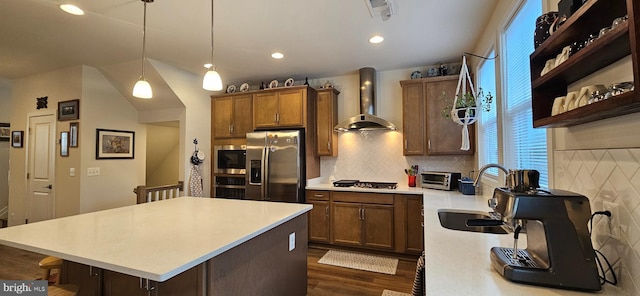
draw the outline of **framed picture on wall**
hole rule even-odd
[[[112,130],[102,129],[96,129],[96,159],[134,159],[135,136],[135,132],[131,131]]]
[[[66,132],[60,132],[60,156],[64,157],[68,157],[69,155],[69,132],[64,131]]]
[[[0,123],[0,141],[9,141],[11,137],[10,128],[10,124],[8,123]]]
[[[15,148],[22,148],[23,146],[23,136],[24,132],[22,131],[12,131],[11,138],[11,146]]]
[[[79,99],[75,99],[77,100],[74,100],[58,102],[58,121],[77,120],[79,119]]]
[[[78,147],[78,136],[79,122],[72,122],[71,124],[70,122],[69,139],[69,146],[72,147]]]

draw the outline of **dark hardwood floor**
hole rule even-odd
[[[328,250],[310,247],[308,253],[308,286],[307,290],[308,296],[334,296],[345,295],[380,296],[385,289],[399,292],[410,293],[415,273],[416,261],[408,259],[400,259],[398,266],[396,276],[320,264],[317,262]],[[9,280],[28,280],[42,277],[42,271],[38,266],[38,261],[47,256],[1,245],[0,246],[0,279]]]
[[[412,287],[416,269],[416,260],[401,259],[398,264],[396,275],[390,275],[333,266],[318,263],[318,260],[328,251],[325,249],[319,249],[310,247],[308,253],[308,277],[307,296],[345,295],[380,296],[384,290],[392,290],[397,292],[410,293]]]
[[[43,271],[38,266],[39,261],[47,256],[35,253],[2,245],[0,245],[0,279],[7,280],[31,280],[43,277]]]

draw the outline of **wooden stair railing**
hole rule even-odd
[[[178,184],[170,185],[155,186],[149,187],[141,185],[136,187],[133,191],[137,196],[137,204],[175,198],[181,196],[181,194],[184,190],[184,182],[179,180]]]

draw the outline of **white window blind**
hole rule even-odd
[[[534,169],[540,172],[540,185],[544,187],[548,186],[546,129],[533,129],[532,122],[529,56],[534,50],[533,39],[536,18],[542,14],[540,1],[527,0],[504,30],[503,37],[503,59],[505,68],[503,72],[504,93],[504,143],[505,163],[509,168]]]
[[[497,124],[496,93],[496,78],[495,60],[491,59],[487,59],[481,61],[478,67],[477,76],[478,82],[476,83],[479,89],[482,89],[485,96],[490,93],[493,97],[492,102],[487,106],[490,110],[488,112],[484,110],[485,106],[483,106],[483,110],[479,112],[478,128],[479,136],[478,159],[480,167],[490,163],[499,163],[498,152],[498,133]],[[495,167],[484,172],[496,178],[498,177],[498,171]],[[490,57],[495,57],[495,51],[492,50],[487,56]],[[479,100],[483,100],[480,96]]]

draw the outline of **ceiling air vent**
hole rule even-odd
[[[394,12],[394,9],[397,9],[396,3],[391,3],[396,1],[390,0],[365,0],[365,1],[370,12],[372,18],[375,17],[381,17],[384,22],[390,19]]]

